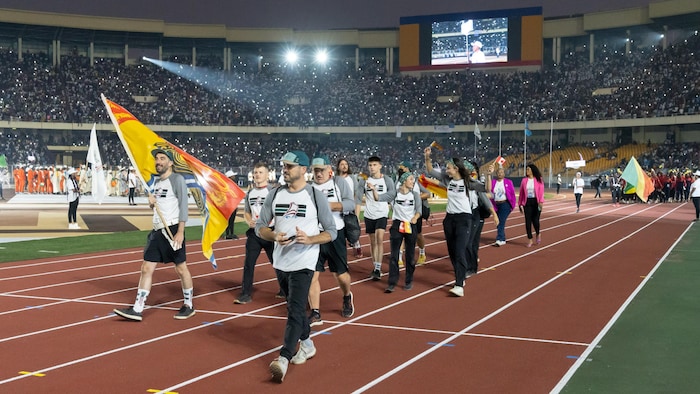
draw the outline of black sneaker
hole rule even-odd
[[[354,299],[352,291],[348,296],[344,296],[343,299],[342,315],[343,317],[348,318],[352,317],[354,313]]]
[[[281,288],[275,296],[275,298],[280,299],[286,299],[286,296],[283,290]]]
[[[252,300],[251,296],[250,295],[242,294],[234,300],[234,304],[246,304],[251,302]]]
[[[128,307],[130,308],[119,309],[115,309],[113,310],[115,314],[129,320],[138,321],[142,321],[143,317],[142,318],[142,313],[136,312],[134,311],[133,307]]]
[[[395,289],[395,285],[389,285],[385,290],[384,292],[387,293],[393,293]]]
[[[313,311],[309,317],[310,327],[311,325],[311,327],[323,325],[323,321],[321,317],[320,313],[314,312]]]
[[[373,270],[370,276],[370,278],[374,281],[379,281],[381,278],[381,271],[377,269],[376,269],[374,270]]]
[[[190,307],[186,305],[184,305],[179,309],[178,314],[174,315],[174,319],[182,320],[187,319],[194,315],[195,315],[195,311],[193,307]]]
[[[404,291],[405,290],[407,291],[412,289],[413,285],[412,283],[406,283],[404,287]]]

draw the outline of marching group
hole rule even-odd
[[[261,162],[254,165],[253,185],[245,196],[243,217],[247,226],[242,287],[233,304],[246,304],[252,301],[255,266],[261,252],[265,251],[275,271],[279,287],[277,296],[287,300],[287,320],[281,352],[269,365],[273,380],[282,383],[290,364],[302,364],[316,355],[316,347],[310,337],[311,327],[322,325],[319,274],[328,268],[338,283],[342,298],[340,313],[344,318],[351,318],[356,310],[348,261],[348,245],[357,257],[362,257],[359,216],[363,203],[365,231],[368,235],[370,254],[373,263],[370,279],[376,282],[387,276],[386,293],[393,293],[399,284],[401,266],[405,267],[403,291],[412,291],[415,268],[426,262],[425,241],[422,236],[422,221],[431,214],[427,199],[434,190],[442,190],[446,198],[446,215],[443,222],[445,238],[455,277],[450,295],[463,298],[465,281],[478,271],[480,234],[485,222],[490,216],[499,230],[494,247],[506,245],[505,222],[516,205],[525,216],[528,247],[541,242],[539,220],[544,201],[544,185],[539,169],[531,163],[520,185],[520,195],[516,201],[514,182],[504,177],[504,169],[495,163],[489,165],[483,183],[476,163],[458,158],[446,159],[443,168],[433,166],[431,146],[424,150],[425,174],[419,176],[408,160],[398,164],[396,180],[385,174],[382,160],[375,155],[366,159],[367,170],[355,173],[346,159],[337,160],[334,168],[328,156],[319,153],[311,159],[301,150],[288,151],[282,158],[282,176],[275,187],[269,180],[270,164]],[[186,264],[184,229],[187,218],[187,191],[182,176],[173,171],[173,152],[156,149],[153,154],[158,175],[153,194],[149,195],[149,207],[153,209],[153,231],[148,235],[135,302],[131,307],[113,310],[117,315],[130,320],[141,321],[152,284],[153,274],[158,263],[173,263],[181,281],[184,303],[173,318],[186,319],[195,314],[193,281]],[[384,249],[384,233],[389,230],[390,251],[388,275],[382,272]],[[312,173],[311,182],[306,182],[309,169]]]

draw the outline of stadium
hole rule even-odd
[[[212,280],[198,241],[189,241],[202,318],[185,329],[198,357],[209,359],[193,369],[178,363],[178,376],[123,367],[137,357],[150,361],[177,345],[166,338],[179,335],[169,320],[154,320],[154,333],[134,332],[119,324],[114,335],[129,344],[106,343],[93,332],[88,335],[99,350],[77,349],[71,325],[113,330],[110,307],[130,302],[134,272],[152,216],[140,184],[136,207],[126,209],[127,173],[133,165],[100,96],[125,108],[154,133],[221,173],[233,171],[235,184],[247,191],[256,162],[271,164],[271,183],[281,179],[280,158],[290,150],[302,150],[312,157],[327,156],[333,164],[345,158],[357,173],[365,173],[368,157],[381,156],[384,173],[395,179],[401,162],[421,173],[425,147],[435,146],[433,161],[443,165],[452,158],[465,158],[485,168],[503,157],[506,177],[518,183],[531,163],[541,169],[547,192],[546,246],[524,251],[511,249],[527,241],[520,235],[510,248],[490,248],[497,228],[486,219],[481,245],[481,267],[468,308],[446,306],[442,290],[449,281],[449,260],[440,224],[446,213],[435,210],[430,220],[428,263],[419,290],[386,303],[366,279],[371,261],[348,256],[363,312],[351,320],[334,319],[314,333],[322,360],[328,348],[340,349],[336,357],[326,358],[316,390],[313,371],[290,370],[287,389],[339,392],[457,390],[487,392],[598,391],[682,392],[698,379],[681,374],[694,348],[683,342],[696,337],[684,331],[692,322],[632,334],[635,319],[617,320],[629,304],[655,305],[648,295],[670,290],[646,283],[659,271],[680,299],[691,273],[661,265],[670,255],[683,261],[696,238],[689,195],[692,174],[700,168],[700,8],[693,1],[671,0],[636,7],[551,17],[541,7],[470,11],[404,16],[393,27],[302,30],[60,13],[3,8],[0,13],[0,132],[0,183],[5,186],[0,208],[0,238],[5,261],[8,306],[2,311],[29,329],[1,332],[6,354],[33,348],[32,340],[48,346],[55,330],[61,347],[40,363],[39,349],[2,363],[0,385],[14,391],[45,391],[50,387],[90,392],[72,379],[78,367],[96,374],[103,359],[112,371],[123,371],[138,377],[125,383],[115,374],[89,380],[98,391],[131,392],[272,391],[266,368],[282,331],[285,307],[264,294],[277,291],[272,268],[258,268],[259,301],[243,309],[231,307],[230,293],[238,291],[246,240],[219,240],[213,247],[224,267]],[[109,188],[105,205],[97,205],[86,182],[78,232],[65,229],[65,190],[17,187],[16,169],[59,173],[77,167],[86,181],[93,176],[86,155],[94,123]],[[621,175],[633,157],[658,186],[658,193],[641,198],[632,191],[611,210],[609,191],[597,200],[590,180]],[[95,275],[107,279],[62,289],[60,283],[80,283],[92,273],[65,276],[58,263],[65,262],[67,272],[97,265],[98,260],[122,269],[115,284],[104,271]],[[557,286],[583,270],[589,277],[580,293],[569,286],[551,294],[553,306],[536,294],[553,271]],[[665,386],[647,381],[658,364],[653,358],[628,352],[643,345],[672,348],[658,357],[675,370],[662,376]],[[585,175],[584,218],[572,217],[571,184],[579,170]],[[152,310],[168,310],[179,297],[178,283],[168,283]],[[107,238],[93,238],[81,246],[81,238],[110,236],[129,248],[113,253],[91,248]],[[27,314],[27,310],[51,310],[50,299],[59,304],[57,326]],[[191,199],[188,240],[202,236],[200,213]],[[663,345],[641,337],[663,328],[674,332]],[[598,257],[621,264],[594,272],[585,264]],[[322,279],[325,305],[334,302],[336,282]],[[488,61],[471,63],[469,47],[477,40]],[[520,218],[514,210],[509,223],[509,234],[521,232]],[[456,347],[471,355],[462,371],[460,355],[442,353]],[[638,357],[637,371],[629,371],[618,357]],[[660,321],[677,321],[690,311],[673,310],[680,315],[654,315]],[[596,362],[598,356],[614,368],[606,376]],[[524,315],[495,322],[513,308]],[[248,228],[239,214],[235,229],[242,235]],[[606,342],[619,353],[595,353]],[[532,288],[506,286],[523,278]],[[43,266],[60,281],[44,281]],[[562,176],[564,193],[555,192],[557,175]],[[411,342],[432,344],[427,350],[407,345]],[[552,272],[541,265],[553,260],[558,265]],[[54,248],[65,258],[44,257]],[[64,319],[70,313],[79,313],[78,323]],[[213,337],[219,350],[207,355]],[[577,319],[591,313],[591,326]],[[528,272],[521,266],[534,262],[539,265]],[[487,298],[497,288],[503,299]],[[545,373],[526,363],[542,363]],[[633,245],[658,245],[645,251]],[[513,351],[522,357],[504,361]],[[536,327],[537,315],[547,328]],[[31,242],[57,242],[46,247]]]

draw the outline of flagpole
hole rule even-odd
[[[476,163],[477,159],[477,141],[476,132],[474,135],[474,160]]]
[[[526,171],[527,161],[526,156],[527,158],[527,131],[528,129],[527,120],[525,121],[524,136],[524,146],[523,165],[523,176],[526,176]]]
[[[499,119],[499,156],[502,156],[501,146],[501,142],[502,124],[502,119],[503,118]]]
[[[553,187],[552,186],[552,169],[553,171],[552,165],[553,143],[553,117],[551,117],[550,120],[550,144],[549,165],[549,188]]]

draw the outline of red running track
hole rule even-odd
[[[618,208],[585,194],[581,212],[577,214],[571,197],[547,202],[542,215],[542,245],[527,249],[522,215],[514,211],[507,222],[508,245],[498,248],[489,246],[495,239],[495,227],[489,218],[483,232],[479,274],[466,281],[464,298],[451,297],[448,292],[454,279],[443,236],[440,215],[435,215],[432,226],[424,225],[429,263],[416,271],[413,290],[384,294],[386,276],[378,283],[367,279],[373,265],[369,258],[350,259],[356,312],[350,320],[340,317],[341,295],[330,273],[320,275],[323,288],[321,307],[325,324],[312,333],[319,353],[304,365],[291,365],[282,387],[270,381],[268,365],[278,352],[285,324],[285,304],[274,297],[278,288],[273,271],[262,255],[258,262],[253,302],[244,306],[232,303],[240,288],[245,240],[217,242],[215,250],[220,269],[215,272],[203,257],[198,243],[188,242],[188,264],[195,279],[195,316],[182,322],[172,318],[182,299],[179,281],[171,266],[159,267],[142,323],[119,320],[111,310],[133,303],[142,250],[136,249],[5,264],[0,265],[1,308],[0,345],[0,392],[87,392],[118,393],[170,392],[185,393],[220,392],[396,392],[549,392],[557,386],[639,287],[654,270],[688,226],[693,215],[691,204],[623,205]],[[389,254],[387,233],[384,253]],[[366,255],[368,240],[362,236]]]

